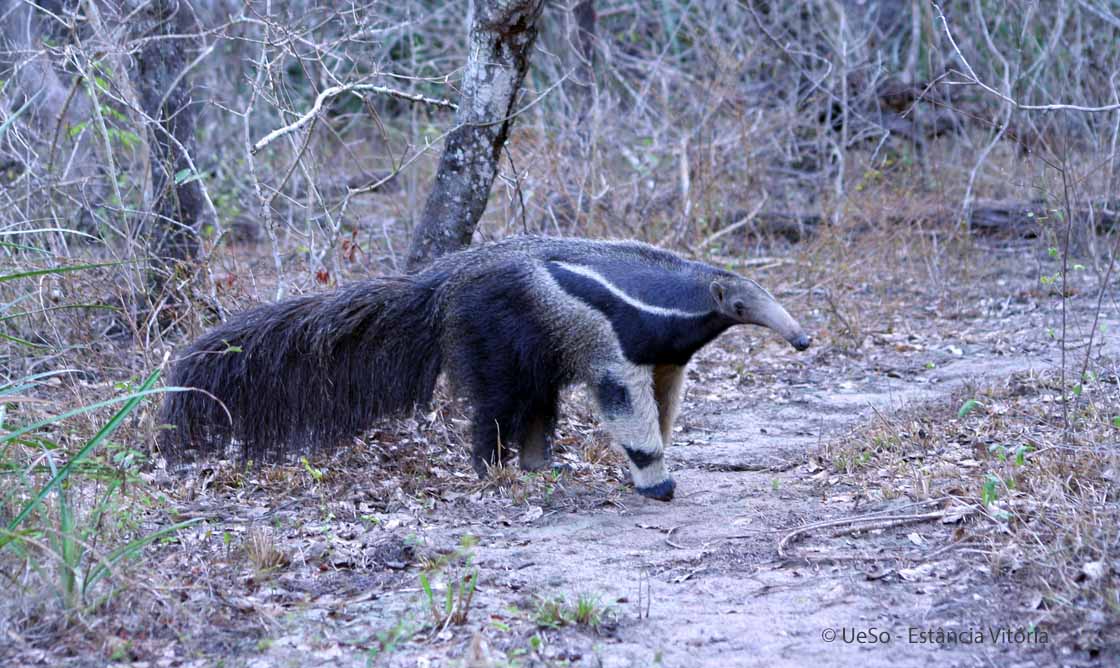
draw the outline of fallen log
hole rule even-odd
[[[970,212],[968,228],[972,234],[1010,236],[1022,238],[1037,238],[1046,227],[1063,226],[1065,210],[1038,200],[1028,201],[978,201]],[[811,237],[830,224],[820,214],[777,211],[762,211],[751,217],[749,211],[735,211],[723,218],[729,223],[719,227],[712,237],[723,236],[719,232],[730,227],[742,228],[733,231],[747,236],[779,238],[796,243]],[[1072,212],[1075,228],[1082,228],[1092,222],[1098,232],[1107,232],[1120,228],[1120,201],[1101,201],[1075,207]],[[892,225],[931,222],[950,230],[955,225],[957,211],[941,210],[930,215],[888,216],[884,220]],[[871,227],[874,223],[870,222],[856,227],[864,229]]]
[[[1040,200],[1023,201],[980,202],[973,206],[969,219],[969,227],[974,233],[1005,234],[1034,239],[1047,226],[1064,226],[1065,208],[1049,205]],[[1120,220],[1120,202],[1099,201],[1074,208],[1071,213],[1075,227],[1083,227],[1093,223],[1098,231],[1106,232],[1115,228]]]
[[[782,237],[791,242],[795,243],[813,236],[824,221],[819,214],[771,211],[757,213],[744,210],[736,210],[723,217],[727,224],[719,226],[703,245],[720,237],[737,232],[741,228],[744,235],[759,237]]]

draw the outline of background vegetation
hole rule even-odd
[[[1049,382],[1058,399],[1043,408],[1059,421],[1038,427],[1062,457],[1035,470],[1034,494],[1045,495],[1061,525],[1080,527],[1061,550],[1039,549],[1034,573],[1077,618],[1118,621],[1116,444],[1120,423],[1115,368],[1089,356],[1104,337],[1097,318],[1115,308],[1120,122],[1120,10],[1107,0],[925,2],[921,0],[767,2],[696,0],[574,0],[546,3],[531,66],[476,242],[521,233],[637,238],[739,268],[788,265],[770,275],[819,323],[819,343],[839,355],[859,355],[864,340],[884,322],[895,288],[918,284],[929,300],[959,297],[994,245],[1015,248],[1036,279],[1044,308],[1064,317],[1051,334],[1063,361]],[[148,545],[167,544],[199,520],[177,513],[182,490],[171,483],[154,448],[155,416],[160,372],[177,345],[250,304],[404,269],[409,240],[450,129],[475,3],[410,0],[345,4],[312,1],[0,2],[0,518],[1,630],[32,648],[53,648],[58,638],[114,656],[123,646],[97,637],[100,621],[145,605],[159,621],[179,603],[143,576]],[[836,470],[855,476],[861,448],[847,442],[830,445]],[[883,311],[863,311],[849,295],[867,287]],[[982,507],[1008,478],[971,487]],[[270,136],[312,112],[319,98],[323,108],[295,130]],[[970,285],[982,295],[1001,300],[999,285]],[[1023,453],[1005,449],[1000,463],[1012,469]],[[1109,647],[1096,625],[1085,647]],[[905,456],[889,448],[880,451],[884,468]],[[1085,307],[1080,321],[1065,321],[1073,300]],[[994,537],[988,554],[1000,554],[1008,537]],[[1054,536],[1033,533],[1037,549]],[[896,430],[862,440],[899,438]]]

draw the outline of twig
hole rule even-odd
[[[854,338],[856,337],[856,331],[846,317],[841,312],[833,300],[831,290],[827,289],[823,292],[828,305],[833,314],[839,319],[846,329],[849,334]]]
[[[757,206],[750,211],[744,218],[713,233],[703,240],[699,247],[701,249],[706,247],[716,240],[751,223],[756,217],[768,200],[768,193],[764,192],[763,197]]]
[[[942,9],[938,3],[933,3],[944,28],[945,33],[952,48],[964,66],[971,81],[963,82],[948,82],[952,84],[964,83],[978,86],[985,91],[1005,101],[1017,109],[1035,111],[1064,111],[1062,110],[1096,113],[1120,110],[1120,103],[1094,107],[1060,103],[1037,105],[1024,104],[984,83],[978,76],[961,51],[953,37]]]
[[[293,123],[272,131],[256,142],[252,148],[252,153],[256,153],[279,137],[299,129],[310,122],[318,115],[327,99],[349,92],[367,92],[383,94],[413,102],[422,103],[454,110],[458,110],[458,105],[446,99],[429,98],[421,95],[408,93],[387,87],[370,84],[347,84],[328,88],[322,91],[317,97],[311,108]]]
[[[964,224],[966,230],[971,232],[971,211],[975,182],[980,170],[986,161],[990,153],[1001,140],[1010,122],[1013,105],[1007,105],[998,129],[989,142],[981,151],[970,173],[965,194],[962,201],[960,222]],[[1007,60],[996,48],[991,39],[981,8],[977,5],[976,12],[981,18],[981,23],[986,42],[989,48],[996,56],[1003,67],[1003,85],[1009,95],[1011,91],[1011,68]],[[977,82],[979,81],[970,65],[964,61],[967,68]],[[996,93],[1002,98],[1010,100],[1006,95]],[[950,36],[950,41],[956,50],[956,45]],[[957,50],[958,55],[963,59],[963,55]],[[942,20],[948,29],[942,14]]]
[[[347,197],[344,201],[344,205],[348,205],[348,201],[350,197],[375,191],[383,185],[394,178],[434,146],[444,139],[448,134],[461,127],[461,124],[457,124],[434,139],[433,141],[427,142],[410,157],[402,162],[388,174],[382,178],[370,184],[354,188],[348,186]]]
[[[513,173],[513,184],[515,193],[518,197],[520,208],[520,214],[523,234],[529,234],[527,223],[526,206],[521,183],[522,180],[514,162],[512,154],[507,144],[504,148],[504,152],[510,165],[511,170]]]
[[[250,118],[258,97],[263,89],[263,84],[267,69],[266,42],[261,45],[260,53],[258,57],[256,77],[251,89],[250,97],[241,115],[244,138],[247,164],[250,179],[264,218],[264,227],[271,247],[276,278],[276,300],[282,299],[285,292],[285,277],[278,237],[276,233],[276,223],[269,200],[265,198],[260,179],[257,173],[254,157],[255,152],[251,145],[251,129]],[[271,40],[271,30],[266,34]]]
[[[486,127],[500,124],[511,120],[519,116],[535,106],[568,79],[573,72],[569,71],[543,91],[535,98],[520,108],[503,117],[486,121],[474,122],[468,122],[463,124],[472,127]]]
[[[817,529],[850,524],[863,523],[877,524],[883,522],[905,523],[939,519],[946,517],[946,512],[942,511],[912,515],[887,515],[875,514],[817,522],[802,526],[788,533],[779,541],[778,550],[779,556],[785,557],[785,547],[792,539],[800,535]]]
[[[807,51],[791,48],[790,42],[783,43],[767,28],[756,11],[754,5],[754,0],[739,0],[740,5],[748,10],[759,29],[767,39],[783,53],[805,76],[811,89],[821,92],[833,102],[841,104],[842,100],[836,93],[822,85],[831,75],[833,68],[832,63],[818,54]],[[798,55],[814,59],[823,63],[827,68],[826,72],[819,78],[815,78],[805,65],[792,55]],[[886,132],[890,132],[879,123],[854,110],[847,110],[850,115],[872,127],[877,127]]]
[[[83,77],[80,75],[75,77],[71,85],[66,98],[58,115],[48,154],[47,172],[48,176],[52,176],[56,153],[60,134],[71,104],[80,86],[83,82]],[[29,104],[44,91],[40,90],[29,100]]]
[[[1060,365],[1060,393],[1065,437],[1068,443],[1070,436],[1071,423],[1069,416],[1069,404],[1066,385],[1067,381],[1066,377],[1068,293],[1068,271],[1071,235],[1073,225],[1072,208],[1070,198],[1070,188],[1067,170],[1068,164],[1063,156],[1060,172],[1063,190],[1063,199],[1067,221],[1065,230],[1062,257],[1062,267],[1060,288],[1061,310]],[[1091,345],[1086,354],[1091,353]]]
[[[213,52],[218,43],[216,40],[200,52],[197,57],[188,64],[177,74],[175,78],[167,88],[162,96],[160,101],[156,109],[163,110],[170,95],[189,72],[195,68],[206,58]]]
[[[944,513],[932,513],[933,518],[923,515],[911,516],[907,518],[895,518],[889,517],[881,520],[837,530],[830,534],[830,537],[839,537],[849,535],[856,533],[891,528],[907,524],[921,522],[944,516]]]
[[[75,64],[78,68],[79,73],[93,104],[93,111],[94,125],[103,144],[104,158],[109,174],[116,206],[124,207],[124,199],[120,189],[120,174],[114,160],[112,144],[102,110],[102,104],[97,93],[93,78],[86,73],[85,69],[75,60]],[[127,239],[129,235],[123,230],[116,230],[112,225],[107,226],[118,232],[121,237]]]

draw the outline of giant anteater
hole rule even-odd
[[[178,356],[169,382],[202,391],[169,393],[163,409],[163,452],[172,460],[182,460],[192,448],[219,454],[234,440],[245,458],[260,461],[302,450],[328,448],[365,430],[378,417],[404,413],[429,402],[441,370],[473,407],[473,466],[481,477],[498,461],[500,444],[517,445],[521,467],[532,470],[549,466],[561,388],[582,382],[590,388],[609,432],[627,454],[637,492],[656,499],[671,500],[675,486],[662,461],[678,408],[684,367],[694,353],[732,325],[744,323],[771,327],[800,351],[811,342],[801,327],[763,287],[738,275],[638,242],[519,237],[446,255],[415,275],[374,278],[338,289],[256,307],[203,335]]]

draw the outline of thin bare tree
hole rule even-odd
[[[435,181],[412,238],[407,265],[410,271],[420,268],[438,256],[469,245],[476,226],[485,209],[507,137],[517,114],[514,106],[530,63],[530,56],[536,39],[543,0],[490,0],[477,3],[470,33],[468,58],[463,76],[461,97],[456,117],[457,125],[447,136]]]
[[[152,287],[161,288],[167,276],[178,264],[195,258],[199,251],[199,229],[205,213],[205,204],[199,181],[202,176],[193,172],[190,153],[193,149],[197,111],[191,97],[188,48],[193,40],[187,36],[197,29],[189,4],[178,0],[155,0],[147,5],[144,18],[151,27],[147,40],[136,59],[138,96],[144,113],[155,122],[149,126],[149,160],[151,171],[153,200],[147,233],[152,254]]]

